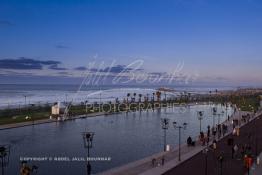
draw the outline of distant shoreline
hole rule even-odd
[[[135,106],[131,109],[125,109],[125,106],[121,106],[124,110],[115,110],[114,107],[114,103],[107,105],[114,110],[108,111],[98,106],[93,106],[88,112],[85,105],[73,106],[70,109],[69,117],[66,118],[66,120],[72,120],[80,118],[93,117],[100,115],[111,115],[115,113],[125,112],[125,110],[131,111],[136,110],[137,107],[143,104],[142,110],[146,109],[147,105],[155,105],[155,103],[167,105],[162,107],[167,107],[168,104],[172,104],[177,106],[182,105],[189,105],[213,103],[221,103],[219,104],[228,103],[234,104],[243,111],[256,111],[259,107],[259,102],[258,98],[262,91],[261,89],[253,90],[255,89],[244,89],[246,90],[230,91],[220,91],[214,94],[190,95],[190,92],[186,95],[181,95],[178,100],[177,98],[168,100],[138,102],[134,102]],[[51,107],[47,107],[43,109],[30,109],[30,108],[23,111],[19,110],[17,115],[11,108],[9,111],[5,111],[6,117],[3,112],[2,124],[0,124],[0,130],[21,127],[25,126],[42,124],[46,123],[55,122],[60,122],[56,119],[49,119]],[[118,104],[118,108],[120,104],[128,104],[133,102],[124,102]],[[243,98],[247,98],[246,99],[243,104]],[[28,120],[24,117],[29,116]],[[99,107],[100,110],[96,110]],[[12,117],[18,117],[17,119]]]
[[[63,121],[59,121],[55,119],[42,119],[31,121],[22,122],[16,123],[4,124],[0,125],[0,130],[4,130],[16,128],[30,126],[44,124],[49,123],[60,122],[64,122],[79,119],[84,118],[95,117],[99,116],[106,115],[110,116],[114,114],[126,113],[126,111],[120,111],[118,112],[112,112],[108,113],[104,112],[97,112],[84,115],[70,116],[72,117],[68,119]],[[176,107],[188,105],[188,106],[201,105],[208,105],[208,103],[206,102],[199,102],[201,103],[197,103],[179,104],[178,103]],[[130,111],[130,113],[133,112],[135,111]]]

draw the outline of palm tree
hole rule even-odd
[[[182,102],[183,94],[184,93],[180,92],[180,101],[179,99],[180,103],[179,101],[180,104]]]
[[[161,98],[161,92],[159,91],[156,92],[157,100],[159,102]]]
[[[139,94],[139,102],[141,102],[142,94]]]
[[[127,93],[127,104],[130,96],[130,93]]]
[[[137,93],[133,93],[134,99],[133,97],[133,102],[135,102],[136,94]]]
[[[211,102],[211,97],[212,91],[209,91],[209,102]]]
[[[152,96],[153,103],[154,101],[155,93],[152,93],[153,97]]]
[[[191,93],[188,93],[188,99],[190,102],[191,97]]]

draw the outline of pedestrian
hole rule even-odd
[[[162,166],[164,166],[165,161],[165,157],[163,155],[161,161],[162,162]]]
[[[240,152],[242,157],[243,158],[245,154],[245,149],[243,145],[242,144]]]
[[[239,136],[240,134],[240,128],[237,128],[236,131],[236,135]]]
[[[222,127],[222,134],[224,138],[225,132],[225,124],[223,124]]]
[[[236,135],[236,128],[234,128],[233,131],[233,135]]]
[[[152,160],[152,166],[155,167],[156,159],[154,157]]]
[[[208,126],[207,129],[208,127],[207,136],[210,137],[210,126],[208,124]]]
[[[187,145],[189,146],[193,146],[194,144],[192,138],[189,136],[187,139]]]
[[[213,149],[216,150],[217,146],[217,141],[215,139],[213,142]]]
[[[234,156],[235,152],[234,147],[231,148],[232,154],[231,155],[233,160],[234,158]]]
[[[233,158],[234,157],[236,157],[238,151],[238,147],[236,143],[234,147],[233,146],[234,152]]]
[[[216,133],[216,131],[214,127],[212,127],[212,134],[214,139],[215,139]]]

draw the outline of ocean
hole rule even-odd
[[[175,90],[172,92],[166,93],[167,98],[171,96],[175,96],[180,94],[186,91],[192,94],[197,93],[207,93],[210,91],[215,91],[215,89],[222,90],[229,90],[236,89],[236,87],[228,86],[213,87],[211,86],[180,86],[162,85],[164,86],[158,85],[112,85],[90,86],[84,85],[80,87],[80,85],[72,84],[0,84],[0,108],[13,108],[28,105],[44,105],[48,103],[61,102],[67,102],[78,103],[87,101],[91,103],[92,102],[105,102],[114,101],[117,97],[120,101],[127,97],[127,93],[130,93],[132,97],[135,92],[137,94],[135,99],[139,99],[138,94],[142,94],[143,96],[147,96],[147,93],[150,97],[159,87],[165,87]],[[161,96],[164,98],[164,95]]]

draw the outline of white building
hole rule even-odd
[[[54,104],[51,109],[51,114],[54,115],[58,115],[63,114],[65,110],[65,106],[63,105],[60,104],[62,103],[58,102]]]

